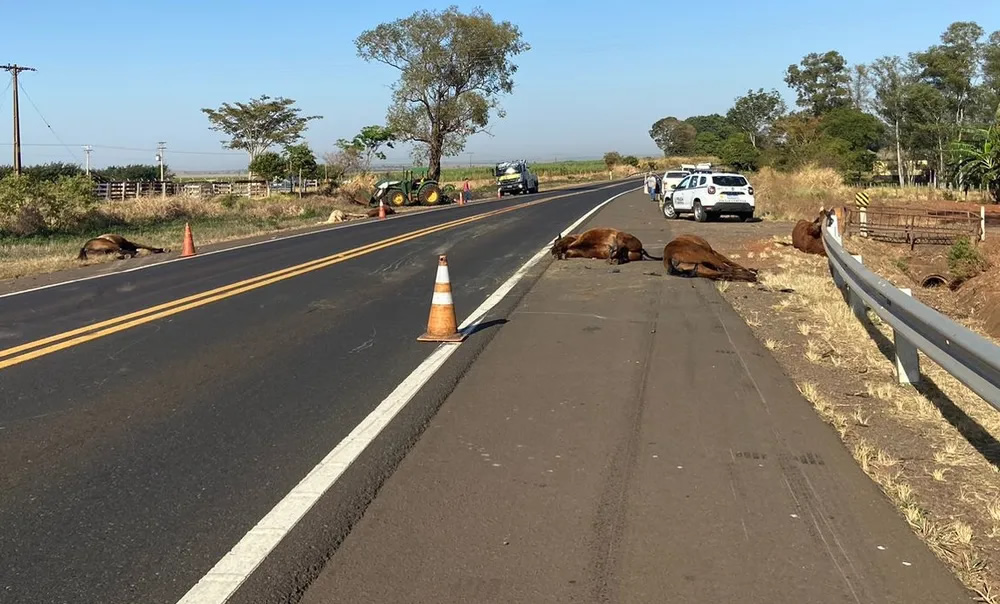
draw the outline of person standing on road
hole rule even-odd
[[[655,175],[650,172],[647,176],[645,180],[645,184],[650,196],[650,201],[656,201],[656,186],[657,184]]]
[[[463,204],[468,202],[470,197],[471,189],[470,183],[468,177],[463,178],[462,200]]]

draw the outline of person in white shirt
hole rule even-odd
[[[656,195],[657,181],[656,176],[649,172],[645,180],[645,184],[650,196],[650,201],[656,201]]]

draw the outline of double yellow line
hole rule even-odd
[[[460,219],[425,228],[280,270],[269,273],[159,305],[6,349],[0,351],[0,370],[147,323],[228,298],[368,254],[383,249],[435,233],[492,217],[572,195],[571,193],[545,198]]]

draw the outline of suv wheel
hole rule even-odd
[[[677,219],[678,215],[675,209],[670,201],[665,201],[662,207],[663,214],[665,218],[670,219]]]
[[[702,206],[699,201],[695,201],[693,209],[694,217],[697,222],[706,222],[708,218],[707,213]]]
[[[753,212],[742,213],[741,218],[743,222],[749,222],[753,220]]]

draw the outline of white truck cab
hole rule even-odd
[[[744,175],[733,173],[708,173],[696,172],[683,178],[663,205],[663,215],[669,219],[678,218],[680,214],[692,213],[696,221],[701,222],[723,215],[736,215],[746,222],[753,218],[755,207],[754,189]]]

